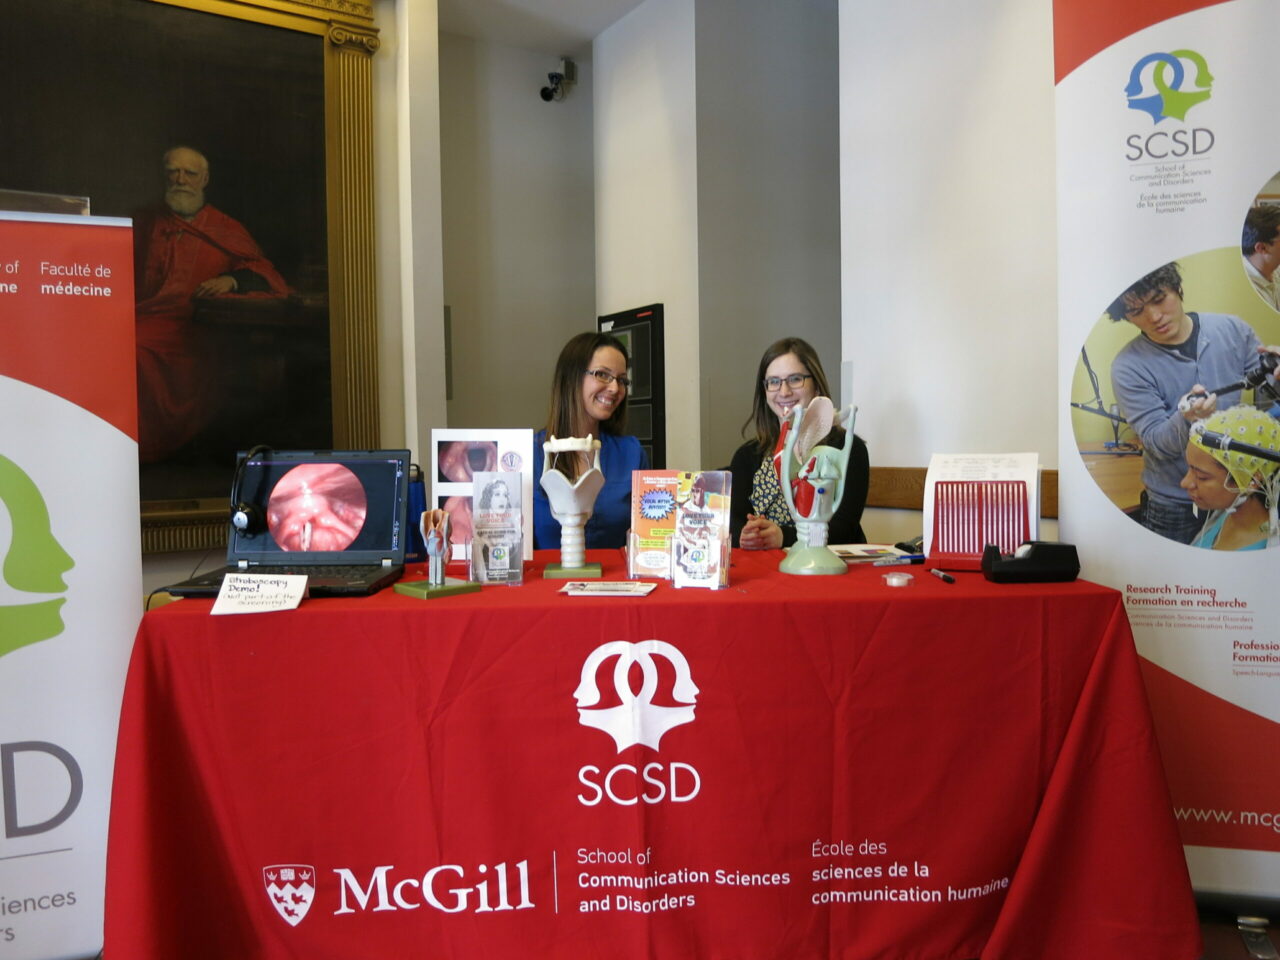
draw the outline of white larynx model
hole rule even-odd
[[[540,483],[548,498],[552,515],[561,526],[561,563],[549,566],[547,575],[556,577],[561,570],[576,580],[592,574],[586,572],[594,567],[596,576],[600,575],[599,565],[585,563],[585,526],[592,514],[595,501],[605,481],[600,465],[600,442],[589,435],[585,438],[549,438],[543,443],[544,465]],[[572,482],[555,467],[557,457],[563,453],[576,457],[580,454],[591,454],[591,466]]]

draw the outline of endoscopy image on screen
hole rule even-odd
[[[364,487],[350,468],[338,463],[313,463],[294,466],[274,485],[267,504],[267,523],[270,534],[281,550],[293,552],[341,551],[349,548],[362,531],[368,511],[368,501]]]

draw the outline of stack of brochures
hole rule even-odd
[[[632,488],[632,523],[628,538],[628,572],[631,577],[654,577],[673,580],[676,587],[695,586],[715,588],[727,586],[731,542],[729,514],[730,509],[731,475],[728,471],[685,472],[670,470],[633,471]]]

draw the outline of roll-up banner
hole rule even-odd
[[[108,805],[119,707],[128,655],[141,612],[141,581],[131,228],[128,220],[0,212],[0,534],[0,911],[0,958],[19,960],[90,957],[101,949]]]
[[[1171,791],[1194,886],[1212,894],[1272,898],[1280,895],[1280,532],[1275,508],[1280,489],[1280,406],[1264,347],[1280,344],[1280,136],[1274,114],[1276,6],[1269,0],[1151,0],[1128,4],[1057,0],[1055,7],[1057,94],[1060,353],[1061,531],[1080,551],[1085,575],[1123,591],[1144,669]]]

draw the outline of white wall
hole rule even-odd
[[[595,158],[596,313],[607,314],[659,301],[664,304],[669,466],[700,467],[701,438],[698,419],[700,362],[698,326],[698,219],[694,39],[694,0],[648,0],[597,37],[593,45]]]
[[[544,102],[538,94],[559,58],[449,34],[440,34],[440,70],[445,302],[450,306],[452,393],[447,405],[449,427],[541,427],[545,419],[554,362],[564,342],[576,333],[595,329],[595,264],[591,62],[578,59],[578,81],[560,102]]]
[[[907,5],[886,0],[840,0],[841,209],[843,356],[853,362],[853,396],[861,407],[858,428],[871,447],[876,466],[925,466],[932,452],[1038,451],[1044,466],[1057,466],[1055,149],[1050,0],[925,0]]]

